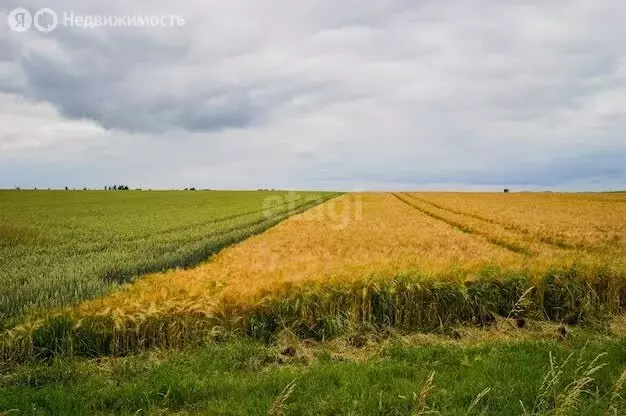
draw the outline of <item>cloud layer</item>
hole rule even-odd
[[[506,185],[522,189],[601,189],[626,186],[626,28],[620,20],[626,13],[626,3],[619,0],[557,2],[529,1],[518,4],[480,0],[465,1],[357,0],[334,2],[323,0],[264,0],[149,2],[55,0],[10,2],[6,12],[17,6],[34,11],[42,7],[77,15],[182,15],[184,27],[110,27],[95,29],[60,27],[46,35],[36,32],[18,33],[10,31],[3,16],[0,31],[0,186],[101,186],[118,180],[145,187],[185,187],[244,188],[267,187],[356,189],[440,188],[445,189],[497,189]]]

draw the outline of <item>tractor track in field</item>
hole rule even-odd
[[[404,198],[396,193],[392,193],[393,196],[405,204],[425,215],[444,223],[467,234],[482,237],[488,242],[512,252],[531,257],[537,254],[526,248],[513,243],[496,238],[489,234],[471,227],[465,224],[448,219],[424,209],[413,203],[405,196]]]
[[[129,238],[125,238],[106,243],[96,243],[90,247],[85,248],[73,251],[67,258],[76,257],[106,251],[112,246],[121,242],[126,243],[138,243],[152,239],[159,236],[163,236],[177,232],[183,231],[194,228],[220,224],[236,219],[261,213],[266,209],[261,209],[233,214],[201,222],[174,227],[149,234],[145,234]],[[291,211],[297,211],[306,206],[313,204],[313,206],[326,202],[326,197],[322,197],[314,200],[302,201],[290,210],[281,210],[292,202],[288,202],[272,207],[272,210],[282,209],[272,217],[255,218],[245,223],[237,224],[231,227],[210,231],[203,235],[193,239],[185,241],[185,244],[196,242],[212,237],[231,232],[242,227],[246,228],[272,218],[287,214]],[[45,253],[50,253],[64,249],[64,246],[58,245],[52,248],[44,247],[40,250],[38,254]],[[331,199],[339,195],[339,193],[332,195]],[[25,253],[24,256],[31,255],[34,253]]]
[[[521,226],[509,224],[479,215],[449,208],[444,206],[415,196],[410,194],[404,194],[408,197],[439,209],[458,215],[465,216],[494,225],[501,227],[506,230],[524,236],[530,236],[534,238],[539,242],[546,244],[558,249],[566,249],[570,250],[577,249],[588,249],[588,246],[579,244],[578,245],[570,243],[554,237],[543,236],[533,232],[530,230]]]

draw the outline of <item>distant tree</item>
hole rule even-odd
[[[69,190],[69,189],[66,185],[65,188],[66,191]]]

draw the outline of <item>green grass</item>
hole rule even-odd
[[[102,295],[117,285],[141,274],[197,264],[225,246],[241,240],[270,227],[290,215],[308,208],[335,195],[330,193],[293,192],[213,191],[178,192],[167,191],[0,191],[0,329],[16,323],[25,313],[68,305],[84,299]]]
[[[265,415],[288,383],[295,381],[293,393],[285,398],[287,415],[415,415],[427,409],[446,415],[482,414],[489,415],[522,415],[522,404],[529,414],[535,409],[535,414],[584,414],[588,415],[623,414],[624,403],[614,390],[621,373],[626,369],[626,338],[578,335],[572,335],[568,341],[544,340],[507,341],[498,339],[485,343],[433,343],[426,345],[411,345],[400,339],[391,339],[376,346],[379,351],[358,361],[340,357],[324,343],[302,350],[304,344],[299,344],[295,356],[280,355],[281,348],[254,340],[237,338],[181,351],[158,351],[131,357],[100,360],[58,359],[46,364],[28,364],[6,371],[0,379],[0,411],[14,410],[15,414],[87,415],[102,414],[160,414]],[[581,380],[590,363],[601,366],[577,395],[574,408],[568,410],[566,398],[573,381]],[[550,371],[550,355],[554,356],[554,367],[560,374],[548,388],[541,389],[542,380]],[[433,387],[425,396],[421,408],[418,402],[426,380],[434,370]],[[472,402],[485,390],[489,389],[469,413]],[[574,355],[564,365],[560,365],[572,351]],[[593,359],[606,352],[594,363]]]

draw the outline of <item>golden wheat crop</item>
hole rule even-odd
[[[147,307],[164,307],[177,304],[181,300],[191,298],[212,303],[216,295],[242,299],[253,302],[265,295],[283,291],[300,282],[323,281],[331,279],[351,280],[371,275],[391,276],[417,268],[438,275],[454,269],[469,272],[490,263],[513,266],[523,262],[523,256],[458,231],[446,224],[419,213],[390,194],[352,194],[341,197],[288,220],[260,235],[251,238],[218,254],[213,260],[197,268],[149,276],[115,295],[85,304],[81,309],[95,312],[110,309],[142,310]]]
[[[461,214],[463,217],[496,224],[511,231],[526,235],[530,238],[558,246],[584,248],[600,251],[614,250],[624,252],[626,241],[626,193],[600,194],[519,193],[509,194],[453,193],[413,193],[412,196],[445,210]]]
[[[573,323],[592,315],[620,312],[626,309],[626,274],[624,244],[626,225],[626,198],[620,196],[594,195],[510,194],[350,193],[290,218],[263,233],[226,249],[196,268],[149,275],[106,297],[88,301],[59,315],[65,318],[43,326],[46,338],[73,337],[70,347],[80,344],[87,354],[130,351],[152,345],[177,345],[233,321],[252,335],[262,335],[288,325],[305,335],[325,336],[354,323],[392,325],[404,328],[431,328],[454,322],[490,323],[496,316],[529,315]]]
[[[539,273],[555,265],[563,266],[578,262],[606,262],[605,252],[562,247],[542,241],[533,235],[468,216],[453,213],[421,201],[422,195],[364,193],[345,195],[285,221],[264,233],[253,237],[220,253],[211,261],[195,269],[176,271],[147,277],[113,296],[84,304],[80,310],[92,313],[116,309],[130,312],[150,310],[184,310],[190,302],[203,310],[213,306],[218,298],[254,303],[266,296],[284,293],[298,283],[335,280],[348,281],[371,276],[390,277],[415,271],[440,278],[467,279],[479,270],[490,265],[510,270],[528,270]],[[608,219],[615,213],[598,212],[597,216],[585,215],[586,208],[575,210],[569,206],[573,200],[563,197],[561,201],[565,208],[546,211],[539,209],[541,222],[550,224],[550,230],[557,230],[555,224],[568,224],[564,229],[549,235],[574,236],[566,241],[574,244],[585,239],[585,230],[601,227],[615,233],[621,227]],[[482,214],[503,222],[509,219],[498,217],[505,208],[490,211],[491,200],[499,208],[507,205],[499,195],[468,198],[477,206],[482,203]],[[508,215],[530,229],[532,225],[526,206],[530,204],[527,195],[517,217],[512,213],[518,201],[509,199]],[[553,200],[533,194],[539,204],[554,204]],[[609,204],[605,208],[616,208]]]

